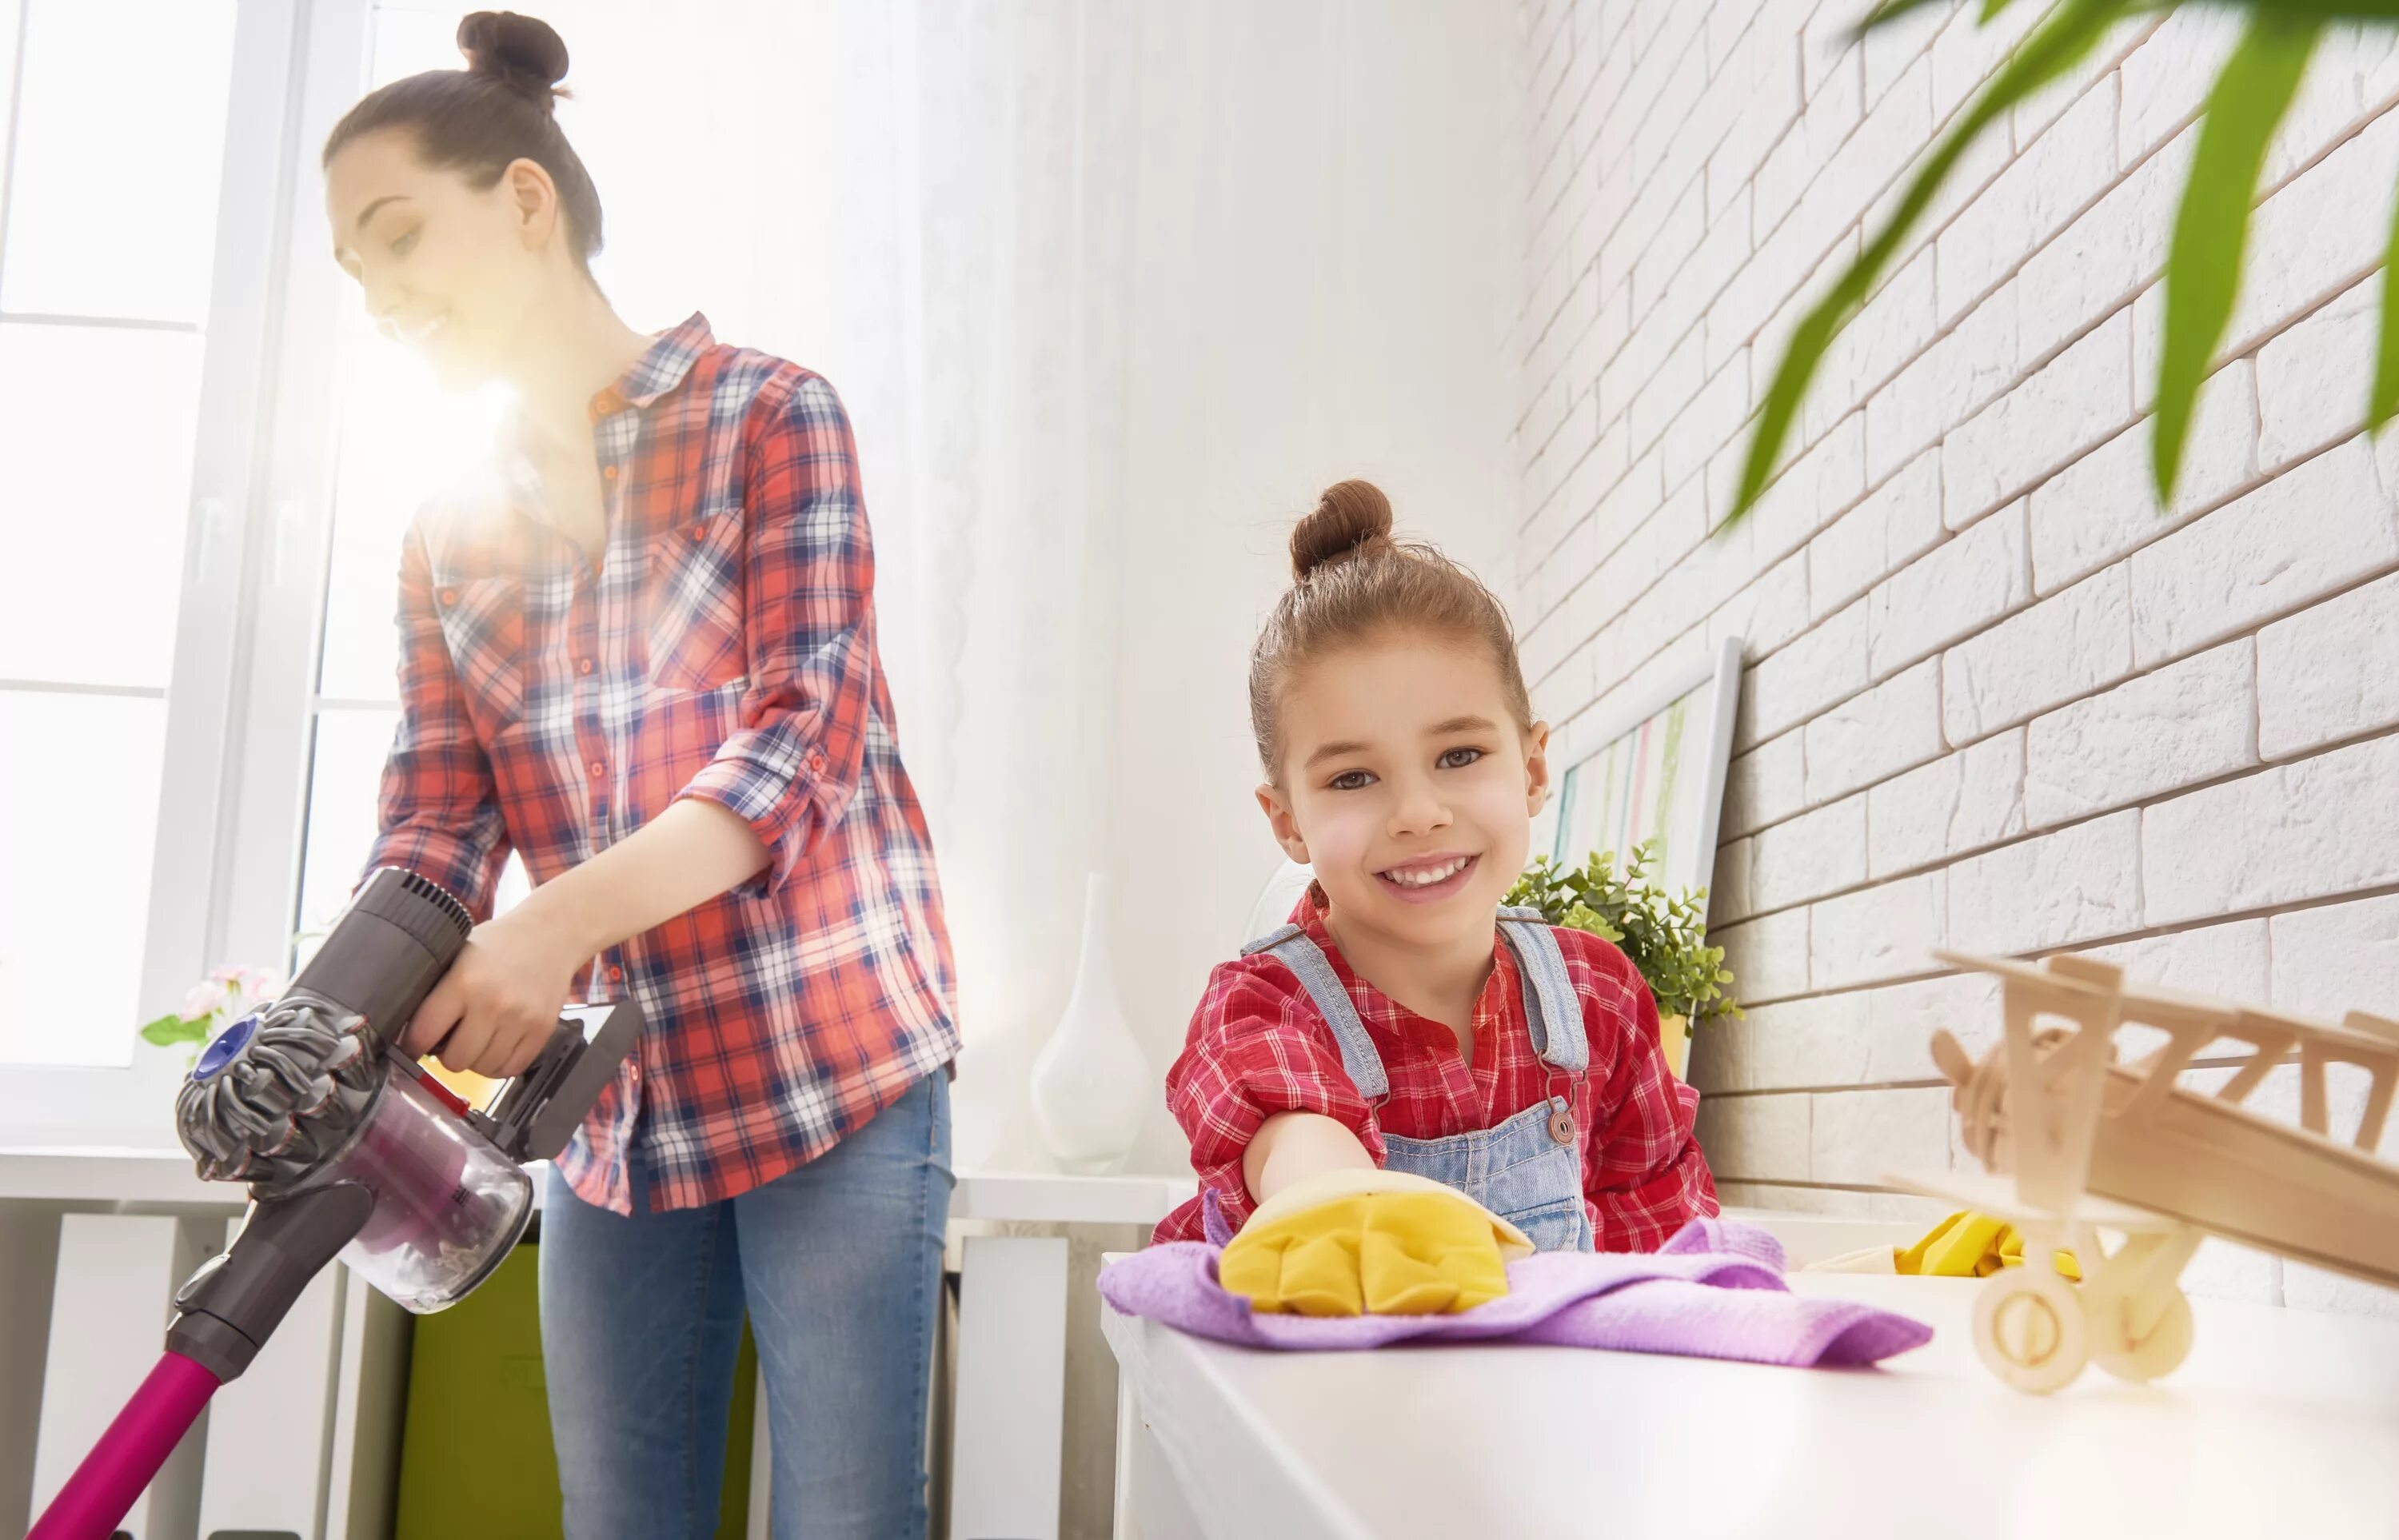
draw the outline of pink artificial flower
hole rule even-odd
[[[211,969],[205,980],[186,992],[182,1014],[187,1019],[213,1021],[237,1020],[273,1000],[280,990],[280,983],[265,969],[246,966],[225,966]]]
[[[271,1001],[280,992],[280,985],[273,976],[263,968],[244,966],[234,970],[229,992],[233,997],[230,1008],[236,1016],[245,1014]]]

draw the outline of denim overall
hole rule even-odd
[[[1490,1128],[1426,1140],[1385,1134],[1386,1168],[1434,1180],[1460,1191],[1518,1226],[1541,1250],[1593,1250],[1594,1239],[1582,1193],[1579,1136],[1570,1101],[1554,1094]],[[1588,1069],[1589,1052],[1579,1005],[1554,935],[1537,909],[1501,909],[1498,927],[1517,963],[1532,1044],[1542,1062],[1579,1084]],[[1385,1066],[1350,999],[1321,949],[1295,923],[1248,944],[1242,954],[1268,953],[1286,965],[1303,984],[1336,1038],[1346,1070],[1362,1097],[1376,1106],[1389,1094]]]

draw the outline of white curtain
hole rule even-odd
[[[882,637],[908,761],[929,807],[959,965],[966,1044],[956,1115],[962,1165],[1045,1167],[1023,1087],[1072,981],[1085,872],[1111,872],[1119,900],[1110,931],[1125,1007],[1161,1077],[1212,964],[1232,953],[1252,898],[1279,858],[1248,796],[1256,777],[1243,696],[1248,641],[1285,575],[1280,543],[1325,482],[1357,473],[1383,482],[1407,528],[1443,542],[1505,588],[1512,509],[1509,350],[1525,190],[1513,7],[1478,0],[721,0],[668,13],[638,0],[550,0],[578,96],[562,114],[602,189],[610,236],[599,275],[632,323],[655,328],[705,307],[721,336],[797,358],[833,380],[854,415],[878,547]],[[1159,1103],[1133,1165],[1182,1169],[1185,1148]]]

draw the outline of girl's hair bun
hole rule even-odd
[[[1389,542],[1393,526],[1392,509],[1387,495],[1370,481],[1349,479],[1325,490],[1315,511],[1299,520],[1291,536],[1290,547],[1295,579],[1304,580],[1319,569],[1346,559],[1371,545]]]
[[[468,62],[468,73],[493,78],[549,108],[560,92],[554,88],[568,72],[569,52],[558,33],[541,20],[507,11],[479,11],[464,17],[457,29],[456,45]]]
[[[1486,651],[1497,669],[1506,706],[1520,730],[1528,734],[1535,724],[1511,628],[1503,606],[1471,573],[1430,545],[1394,539],[1391,504],[1380,489],[1354,479],[1327,488],[1315,510],[1298,522],[1289,542],[1295,577],[1265,622],[1251,654],[1250,698],[1253,725],[1263,766],[1272,785],[1283,786],[1281,696],[1293,672],[1335,648],[1391,636],[1464,641]]]

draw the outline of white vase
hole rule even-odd
[[[1119,1004],[1105,940],[1108,891],[1107,878],[1095,872],[1089,877],[1078,976],[1066,1010],[1033,1065],[1030,1087],[1033,1111],[1045,1145],[1064,1171],[1102,1175],[1118,1169],[1132,1147],[1146,1114],[1164,1095],[1132,1034]]]

